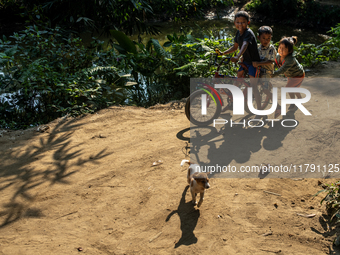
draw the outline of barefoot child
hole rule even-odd
[[[280,40],[279,44],[278,53],[276,57],[275,61],[279,68],[279,69],[273,72],[272,77],[278,76],[283,73],[288,79],[286,87],[300,87],[303,81],[305,74],[304,70],[302,66],[293,55],[293,47],[297,41],[297,36],[291,37],[284,37]],[[294,99],[296,95],[298,99],[302,98],[300,93],[289,93],[290,99]],[[296,110],[297,108],[295,104],[291,104],[287,110]]]
[[[268,98],[272,98],[272,93],[270,92],[269,85],[269,81],[268,79],[274,71],[275,58],[277,54],[277,52],[274,46],[270,43],[271,41],[272,36],[273,32],[271,28],[268,26],[261,26],[258,31],[258,38],[260,42],[258,49],[261,61],[259,62],[254,61],[252,63],[254,67],[259,67],[259,65],[262,69],[261,72],[264,68],[265,73],[261,75],[262,81],[264,81],[264,85],[263,85],[265,93],[270,97]],[[278,106],[276,111],[275,112],[275,118],[276,118],[281,114],[280,107],[281,106]]]
[[[225,55],[234,52],[239,48],[241,48],[239,52],[236,56],[231,58],[232,62],[236,63],[240,58],[243,54],[243,63],[247,66],[249,75],[250,78],[254,78],[256,73],[256,68],[252,64],[253,61],[260,61],[259,53],[258,52],[256,39],[254,34],[252,30],[248,26],[250,23],[250,18],[248,13],[244,11],[238,11],[235,16],[234,23],[237,30],[238,30],[234,39],[234,45],[230,48],[221,54]],[[261,101],[259,92],[257,86],[257,79],[250,79],[250,82],[253,88],[253,91],[257,105],[257,109],[260,109]],[[238,71],[238,78],[244,77],[243,76],[244,71],[242,66]]]
[[[274,46],[270,43],[272,36],[272,29],[268,26],[263,26],[259,28],[258,33],[259,34],[258,38],[260,42],[260,44],[258,48],[259,54],[261,61],[258,62],[254,61],[252,63],[254,67],[256,67],[260,66],[266,70],[266,71],[262,77],[265,78],[269,78],[270,76],[274,71],[275,58],[277,54],[277,52]]]

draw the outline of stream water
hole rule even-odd
[[[168,40],[166,35],[175,33],[179,34],[183,31],[190,32],[194,37],[203,38],[210,35],[210,30],[215,38],[216,39],[222,39],[230,35],[234,36],[237,30],[235,28],[233,22],[227,19],[222,19],[220,20],[190,21],[179,24],[168,22],[159,24],[161,32],[158,36],[147,36],[143,37],[143,43],[147,42],[150,37],[158,39],[161,45]],[[272,39],[274,43],[280,40],[284,36],[297,36],[299,42],[308,43],[313,43],[317,45],[323,43],[327,38],[326,33],[327,31],[318,30],[314,29],[302,29],[286,26],[279,24],[251,23],[250,27],[257,35],[258,28],[264,25],[269,25],[273,30],[273,39]],[[137,36],[133,36],[131,38],[137,41]]]
[[[168,40],[167,35],[175,33],[179,35],[183,33],[190,34],[197,38],[201,38],[208,37],[212,33],[216,40],[225,38],[229,35],[235,35],[236,31],[234,24],[230,19],[222,19],[216,20],[187,21],[181,23],[169,22],[157,23],[161,32],[159,35],[142,35],[142,42],[145,44],[151,38],[157,39],[162,46]],[[298,37],[298,44],[302,42],[305,43],[312,43],[318,45],[324,42],[328,38],[326,30],[316,29],[297,28],[279,24],[270,24],[255,22],[250,24],[250,27],[256,35],[260,26],[267,25],[273,29],[273,36],[272,40],[274,43],[280,40],[284,36],[292,36],[294,35]],[[89,35],[83,35],[84,42],[91,42],[91,36]],[[130,39],[137,41],[139,36],[133,35]],[[108,41],[107,37],[101,35],[100,40]]]

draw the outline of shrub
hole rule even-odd
[[[0,112],[9,128],[24,128],[32,124],[45,123],[68,113],[74,115],[95,111],[114,103],[122,103],[125,98],[126,91],[123,89],[127,78],[122,78],[114,64],[117,58],[114,50],[104,52],[101,48],[103,43],[99,41],[93,41],[89,49],[84,46],[80,38],[67,38],[63,37],[59,28],[41,31],[34,26],[12,36],[11,41],[4,37],[0,42],[0,48],[3,53],[0,56],[0,64],[5,75],[0,77],[1,81],[0,91],[10,93],[0,101]]]

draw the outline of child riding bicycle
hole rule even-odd
[[[254,78],[256,75],[256,68],[252,65],[253,61],[259,62],[260,60],[259,52],[258,52],[256,39],[254,34],[252,30],[248,26],[250,23],[250,18],[248,13],[244,11],[238,11],[235,16],[234,23],[237,30],[238,30],[234,39],[234,45],[230,48],[224,52],[219,52],[222,56],[234,52],[239,48],[240,50],[236,56],[231,58],[231,61],[235,63],[239,61],[240,58],[243,54],[243,64],[238,71],[237,76],[239,78],[243,77],[245,69],[246,68],[248,69],[249,77]],[[249,79],[253,89],[253,93],[257,104],[257,109],[261,109],[261,101],[259,92],[257,86],[257,79]]]

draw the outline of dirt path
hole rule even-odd
[[[313,198],[314,194],[321,189],[318,182],[329,183],[335,179],[281,179],[275,178],[251,179],[213,178],[201,209],[193,208],[187,186],[185,169],[179,166],[181,160],[187,158],[190,150],[189,135],[189,123],[180,104],[169,104],[148,109],[133,107],[112,107],[79,119],[60,119],[50,123],[47,131],[40,133],[35,128],[23,131],[2,132],[0,142],[0,254],[213,254],[337,254],[333,242],[336,230],[325,213],[324,205],[320,206],[321,196]],[[225,140],[227,156],[234,165],[253,164],[259,160],[279,164],[293,163],[298,164],[310,163],[311,159],[321,163],[339,163],[340,138],[339,105],[340,87],[331,83],[329,86],[311,87],[312,99],[306,106],[313,111],[313,121],[305,122],[306,116],[297,111],[295,116],[301,124],[289,133],[280,132],[273,136],[255,134],[243,151],[233,151],[240,136],[228,136]],[[339,77],[340,63],[330,63],[325,68],[309,71],[308,76]],[[316,214],[312,219],[297,215]],[[151,166],[158,160],[162,161],[161,165]],[[291,143],[299,145],[292,150]]]

